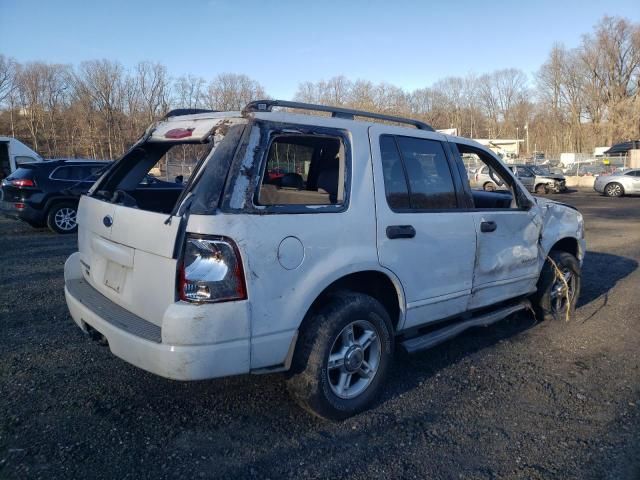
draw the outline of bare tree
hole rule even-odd
[[[264,89],[257,81],[250,79],[247,75],[228,73],[222,73],[212,80],[208,87],[208,94],[207,101],[209,107],[215,110],[229,111],[240,110],[248,103],[254,100],[262,99],[266,97]]]
[[[205,100],[205,94],[204,90],[206,81],[203,78],[190,75],[184,76],[178,78],[174,85],[174,103],[182,107],[189,108],[200,108],[204,106]]]

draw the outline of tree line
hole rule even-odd
[[[623,18],[605,17],[574,48],[555,45],[538,71],[531,75],[514,68],[499,69],[489,73],[444,78],[427,87],[409,91],[394,85],[338,76],[322,81],[300,83],[293,99],[300,101],[348,107],[416,118],[428,122],[436,128],[456,128],[459,135],[475,138],[529,138],[529,155],[535,148],[554,156],[564,151],[591,152],[593,148],[640,137],[640,25]],[[243,74],[223,73],[210,80],[191,75],[172,78],[163,64],[144,61],[128,69],[117,61],[105,60],[86,61],[77,66],[35,62],[22,64],[0,54],[0,134],[21,138],[47,157],[73,157],[116,158],[131,145],[150,123],[174,107],[240,110],[248,101],[268,97],[264,87],[257,81]]]

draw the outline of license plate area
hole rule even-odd
[[[104,284],[111,289],[118,293],[123,289],[126,276],[126,267],[123,266],[113,261],[108,261],[106,266],[104,280]]]

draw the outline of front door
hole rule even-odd
[[[379,263],[394,273],[401,280],[406,300],[406,319],[402,328],[409,328],[465,312],[471,291],[476,248],[476,233],[472,215],[459,212],[453,181],[454,170],[447,155],[446,140],[441,134],[418,130],[411,136],[406,136],[406,130],[383,125],[370,127],[369,133],[374,175]]]
[[[527,294],[535,290],[539,272],[539,240],[542,226],[537,211],[537,206],[526,209],[519,206],[513,194],[517,186],[513,178],[506,178],[509,170],[505,169],[501,175],[495,168],[494,175],[502,184],[502,193],[497,192],[492,194],[497,199],[501,196],[507,200],[506,205],[504,200],[490,208],[477,207],[473,209],[471,214],[473,218],[477,236],[477,256],[474,273],[472,293],[469,303],[469,309],[476,309],[495,304],[501,301]],[[476,162],[492,165],[498,161],[487,152],[474,146],[458,143],[456,149],[468,157],[475,157]],[[528,169],[517,166],[518,177],[524,185]]]

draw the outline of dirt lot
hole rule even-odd
[[[372,478],[395,478],[640,479],[640,202],[640,198],[607,199],[592,192],[575,192],[560,197],[585,213],[588,245],[578,319],[570,324],[537,323],[528,315],[521,315],[490,328],[474,330],[431,351],[396,360],[384,396],[372,410],[341,424],[326,423],[306,415],[290,401],[281,376],[250,376],[195,383],[180,383],[159,378],[128,365],[85,337],[68,316],[64,302],[62,273],[64,260],[75,248],[76,238],[58,236],[7,220],[0,220],[0,478]]]

